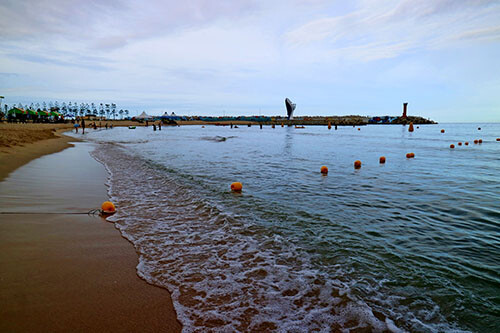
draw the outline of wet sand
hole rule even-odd
[[[60,134],[69,129],[66,125],[50,125],[38,124],[34,125],[28,124],[0,124],[0,181],[4,179],[8,174],[23,165],[34,159],[44,155],[60,151],[71,146],[70,141],[78,141],[77,139],[73,139]]]
[[[112,224],[98,217],[91,217],[85,214],[76,215],[67,213],[84,212],[99,207],[101,202],[107,199],[104,183],[107,176],[103,166],[89,156],[90,144],[76,142],[76,146],[51,155],[47,155],[30,162],[11,173],[0,185],[0,212],[9,212],[0,216],[0,331],[13,332],[119,331],[128,332],[179,332],[182,328],[176,316],[168,291],[148,284],[137,276],[135,267],[139,261],[132,245],[122,237]],[[57,145],[58,139],[48,139]]]
[[[62,133],[73,130],[73,124],[34,124],[0,123],[0,181],[4,179],[9,173],[32,160],[41,156],[57,152],[72,146],[70,142],[80,140],[66,136]],[[111,124],[116,127],[125,126],[138,125],[138,122],[116,120],[114,121],[100,121],[102,126],[106,123]],[[87,125],[86,132],[94,131],[89,127],[92,122],[87,120]],[[104,130],[103,126],[99,130]],[[95,122],[99,125],[99,121]],[[79,131],[81,134],[81,127]]]

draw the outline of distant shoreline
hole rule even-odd
[[[9,173],[33,159],[41,156],[59,151],[71,146],[70,142],[79,140],[62,134],[67,131],[75,131],[72,122],[65,123],[29,123],[25,124],[19,123],[0,123],[0,181],[6,177]],[[191,120],[180,120],[163,126],[176,126],[193,125],[206,126],[210,125],[215,126],[245,125],[250,126],[311,126],[354,126],[377,125],[395,125],[408,124],[412,121],[415,125],[430,124],[438,124],[430,120],[420,117],[397,118],[391,123],[376,124],[368,123],[368,117],[354,116],[342,116],[338,117],[303,117],[290,120],[283,118],[272,117],[270,121],[250,121],[228,120],[213,121]],[[106,124],[110,127],[146,126],[146,120],[110,120],[86,119],[86,131],[92,131],[91,124],[95,122],[97,127],[102,129]],[[156,124],[160,121],[158,117],[148,121],[148,125]]]
[[[72,122],[64,123],[33,124],[9,123],[0,123],[0,181],[7,177],[9,173],[32,160],[41,156],[57,152],[71,146],[70,141],[80,141],[76,138],[65,136],[62,132],[74,131]],[[430,120],[420,117],[397,118],[394,122],[379,124],[367,123],[368,117],[354,116],[343,116],[339,117],[305,117],[288,120],[275,117],[270,121],[249,121],[227,120],[213,121],[191,120],[180,120],[163,126],[183,126],[188,125],[211,126],[228,126],[232,125],[249,126],[310,126],[354,126],[379,125],[395,125],[408,124],[412,121],[414,125],[433,124],[438,124]],[[102,129],[105,125],[117,127],[140,126],[146,126],[146,120],[112,120],[86,119],[86,128],[88,132],[92,131],[91,124],[95,122],[97,127]],[[159,120],[148,120],[148,125],[158,124]]]
[[[380,123],[376,123],[370,122],[370,117],[354,116],[337,116],[333,117],[298,117],[290,120],[283,118],[271,117],[271,121],[252,121],[230,120],[223,119],[211,121],[195,120],[178,120],[175,122],[179,125],[243,125],[254,125],[279,126],[283,125],[290,126],[298,125],[321,126],[328,126],[329,124],[332,126],[353,126],[376,125],[403,125],[412,123],[416,125],[431,124],[438,124],[435,121],[416,116],[409,116],[405,118],[401,117],[393,117],[395,118],[392,122]]]

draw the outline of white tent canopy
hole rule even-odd
[[[149,119],[153,117],[145,113],[145,111],[143,111],[140,115],[135,118],[138,119]]]

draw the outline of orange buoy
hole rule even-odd
[[[329,120],[328,124],[328,128],[330,131],[331,127],[331,123]]]
[[[458,142],[458,145],[461,146],[462,144],[462,142]]]
[[[242,190],[242,183],[240,182],[233,182],[230,187],[232,191],[237,192],[241,192]]]
[[[481,139],[479,139],[478,142],[480,144],[482,144],[483,140]]]
[[[274,129],[275,128],[275,124],[272,124],[272,128]]]
[[[463,143],[467,146],[470,144],[467,142]]]
[[[356,160],[354,163],[354,168],[357,169],[361,168],[361,162],[360,160]]]
[[[415,156],[415,154],[413,153],[407,153],[406,156],[406,158],[414,158]]]
[[[412,122],[410,122],[408,130],[409,132],[413,132],[414,131],[414,127]]]
[[[112,202],[108,201],[102,202],[101,209],[104,214],[112,214],[116,212],[116,210],[115,206]]]
[[[500,141],[500,138],[497,138],[496,141]]]
[[[478,140],[474,140],[474,144],[478,144]]]
[[[450,148],[453,149],[455,148],[455,145],[454,144],[450,144]]]
[[[386,162],[386,158],[383,156],[382,155],[379,159],[379,162],[380,164],[384,164]]]
[[[281,126],[282,127],[284,127],[284,123],[282,121]]]
[[[443,129],[441,129],[441,133],[445,133],[445,130]]]
[[[360,128],[358,128],[358,131],[360,131]]]
[[[322,166],[320,170],[322,174],[326,174],[324,175],[328,174],[328,167],[324,166]]]

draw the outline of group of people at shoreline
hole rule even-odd
[[[81,118],[80,120],[72,120],[72,123],[74,123],[75,133],[78,133],[78,128],[81,127],[82,129],[82,134],[85,134],[85,127],[86,129],[85,119]],[[90,123],[90,128],[92,128],[96,131],[98,127],[101,128],[102,128],[102,124],[100,121],[98,126],[94,120],[94,122]],[[107,121],[104,126],[107,131],[108,128],[112,129],[113,127],[113,123],[112,123],[108,126],[108,125]]]
[[[157,126],[153,121],[152,128],[153,126],[153,131],[157,131],[156,130],[158,126],[158,130],[161,131],[162,123],[163,122],[159,121]],[[150,126],[149,125],[149,121],[146,120],[145,128],[146,127]]]

